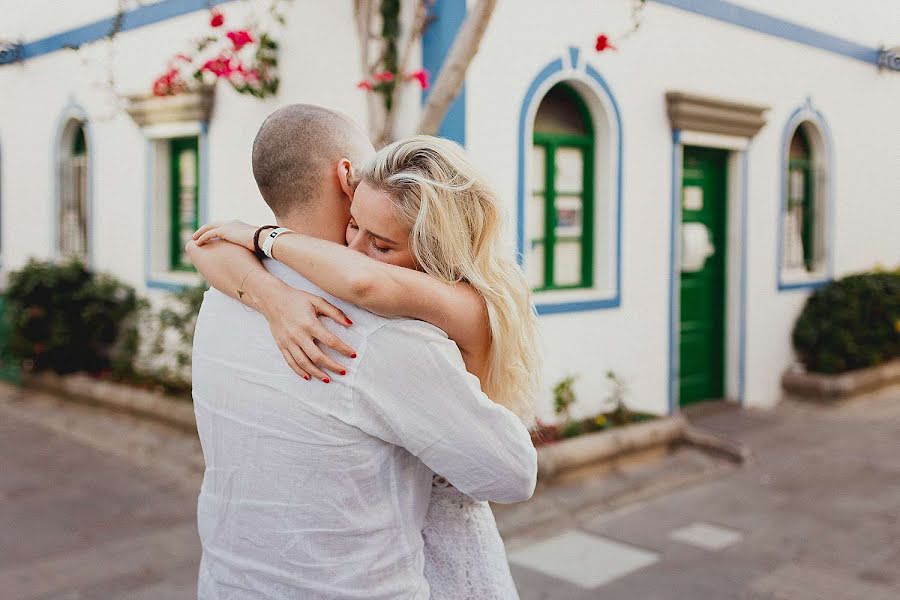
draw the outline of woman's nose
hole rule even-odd
[[[362,241],[365,237],[357,231],[355,235],[353,235],[348,246],[351,249],[362,252],[364,249]]]

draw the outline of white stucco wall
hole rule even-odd
[[[592,43],[601,30],[615,36],[629,27],[629,5],[627,1],[501,2],[467,77],[467,149],[496,187],[510,214],[510,243],[514,235],[519,111],[529,85],[543,65],[575,48],[607,81],[621,110],[623,141],[621,303],[617,308],[541,316],[547,389],[566,374],[579,375],[580,413],[596,409],[607,388],[604,373],[611,368],[627,382],[633,407],[656,412],[668,411],[669,247],[672,192],[672,134],[665,110],[664,92],[679,90],[770,106],[766,123],[748,149],[746,364],[745,399],[750,405],[769,406],[779,398],[779,375],[793,359],[788,335],[808,290],[777,291],[777,225],[780,212],[781,148],[786,120],[809,97],[827,121],[833,141],[834,275],[900,262],[900,119],[900,73],[879,72],[875,66],[650,2],[639,31],[621,43],[619,51],[596,54]],[[103,85],[110,50],[117,91],[127,94],[145,91],[170,56],[206,27],[207,14],[202,11],[118,35],[113,45],[101,42],[0,68],[0,197],[2,201],[2,267],[19,267],[29,256],[50,257],[54,249],[53,140],[66,106],[77,105],[89,115],[93,174],[92,238],[94,266],[120,276],[143,290],[145,284],[146,140]],[[340,109],[361,121],[365,117],[364,94],[354,88],[360,74],[351,2],[294,2],[289,9],[287,30],[275,32],[282,45],[282,87],[277,97],[261,102],[220,85],[209,130],[208,217],[271,221],[250,173],[250,145],[260,123],[274,108],[290,102],[314,102]],[[740,4],[807,24],[867,45],[899,43],[887,26],[896,8],[874,2],[848,16],[846,2],[804,2],[805,9],[762,0],[744,0]],[[77,11],[46,0],[29,3],[0,0],[0,37],[30,40],[113,14],[114,0],[81,1]],[[411,132],[418,106],[418,92],[410,88],[400,129]],[[266,2],[224,4],[229,24],[239,24],[247,11]],[[540,408],[544,417],[553,414],[548,394]]]
[[[779,375],[794,360],[788,336],[808,290],[778,291],[776,284],[777,225],[780,213],[781,149],[784,128],[790,114],[810,97],[829,125],[833,140],[834,231],[832,251],[836,275],[900,262],[900,149],[900,119],[895,111],[900,95],[900,76],[868,64],[649,2],[639,31],[621,44],[618,52],[595,53],[592,43],[599,32],[614,34],[628,28],[627,3],[598,3],[585,0],[562,3],[530,3],[527,10],[514,3],[501,3],[468,75],[467,147],[477,162],[486,168],[514,216],[516,191],[516,146],[519,111],[529,85],[544,65],[559,56],[568,62],[567,47],[572,46],[604,76],[621,107],[624,137],[623,167],[622,304],[617,308],[542,317],[548,384],[575,373],[585,410],[595,407],[603,395],[605,370],[613,369],[629,383],[634,406],[659,412],[666,410],[669,314],[669,245],[672,184],[672,132],[665,111],[665,91],[679,90],[770,106],[766,125],[750,145],[748,171],[748,248],[745,399],[750,405],[769,406],[779,399]],[[878,14],[867,14],[849,22],[847,37],[874,45],[885,27]],[[818,1],[815,13],[830,12]]]

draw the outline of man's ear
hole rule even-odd
[[[343,193],[352,201],[356,186],[352,185],[353,176],[352,165],[350,160],[346,158],[342,158],[337,164],[337,175]]]

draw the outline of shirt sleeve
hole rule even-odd
[[[437,328],[422,322],[398,319],[385,325],[368,337],[357,367],[352,387],[355,424],[366,433],[405,448],[436,473],[444,477],[459,490],[475,499],[509,503],[527,500],[534,491],[537,472],[536,452],[527,429],[515,414],[490,400],[481,390],[478,378],[467,372],[457,345]]]

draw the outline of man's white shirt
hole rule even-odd
[[[252,599],[428,599],[431,593],[423,576],[422,527],[430,496],[432,476],[436,472],[474,499],[513,503],[531,497],[536,479],[536,454],[528,433],[516,416],[482,394],[478,379],[467,372],[457,347],[440,329],[416,320],[383,318],[333,298],[279,262],[267,261],[266,268],[294,287],[325,297],[355,322],[348,330],[328,321],[325,325],[357,351],[358,359],[331,355],[347,366],[347,376],[334,375],[330,384],[302,380],[288,367],[274,341],[264,318],[214,289],[207,292],[197,321],[193,359],[193,398],[206,469],[198,503],[198,527],[203,550],[198,583],[199,600]]]

